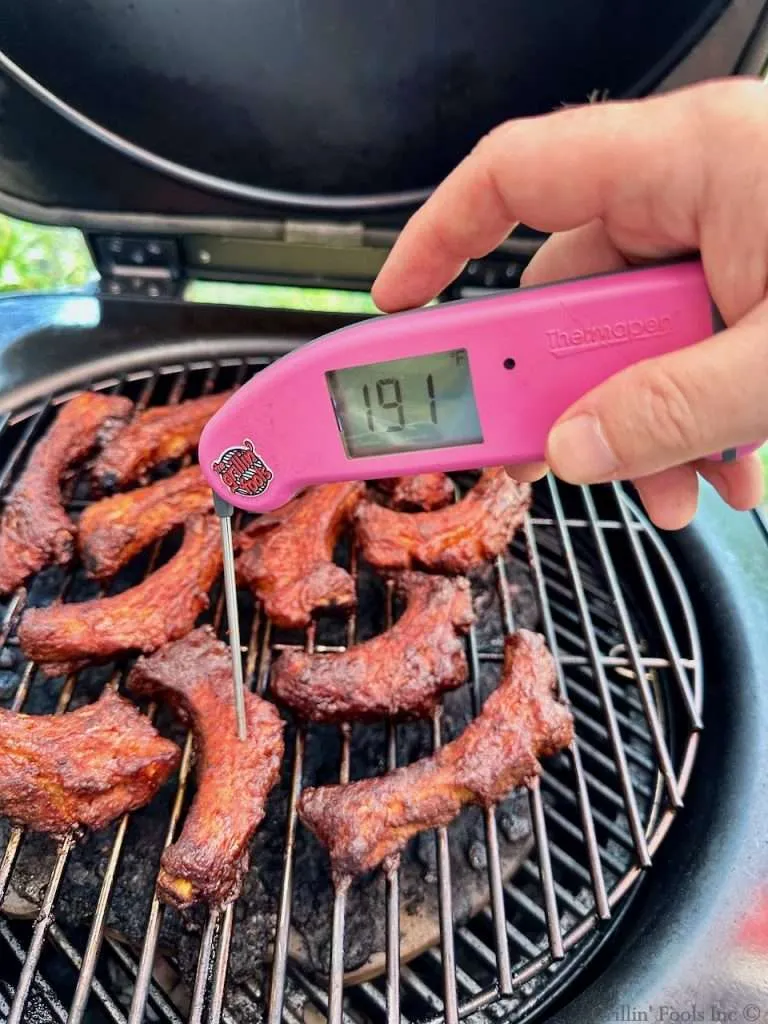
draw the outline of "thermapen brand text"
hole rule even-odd
[[[635,318],[588,325],[568,330],[552,329],[545,332],[550,353],[556,357],[575,355],[596,348],[655,338],[669,334],[672,329],[672,315],[664,315],[656,317]]]

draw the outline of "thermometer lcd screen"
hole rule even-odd
[[[326,374],[337,419],[348,455],[353,458],[481,443],[483,439],[472,385],[467,352],[463,349],[336,370]]]

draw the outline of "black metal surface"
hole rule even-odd
[[[0,411],[51,391],[73,386],[82,378],[82,364],[88,361],[94,374],[107,373],[118,356],[124,371],[175,358],[184,360],[277,352],[353,322],[352,316],[339,314],[259,310],[171,301],[147,301],[78,294],[51,294],[42,296],[14,295],[0,297]]]
[[[439,892],[440,945],[406,965],[395,965],[397,875],[390,875],[379,913],[391,915],[386,931],[390,962],[383,978],[349,988],[342,1001],[341,968],[345,961],[345,893],[338,893],[333,909],[330,999],[323,985],[292,963],[287,955],[294,884],[295,801],[307,763],[304,744],[313,744],[312,730],[294,743],[292,778],[287,787],[286,851],[270,987],[266,1001],[245,985],[236,991],[225,982],[229,945],[239,926],[233,910],[209,918],[202,931],[187,1004],[179,1011],[152,979],[165,912],[155,900],[150,907],[139,956],[104,936],[106,914],[118,881],[119,848],[132,841],[121,824],[107,859],[84,946],[55,915],[66,893],[70,845],[62,845],[44,889],[45,912],[19,949],[25,968],[10,975],[12,1019],[22,1019],[28,989],[46,997],[54,1015],[79,1021],[89,1005],[98,1005],[114,1020],[141,1021],[148,1001],[165,1017],[198,1020],[214,1011],[237,1021],[265,1009],[271,1020],[292,1019],[308,1000],[335,1022],[352,1013],[374,1020],[431,1017],[452,1021],[505,997],[498,1010],[522,1018],[553,997],[601,945],[611,929],[605,919],[622,908],[677,810],[669,803],[652,736],[653,717],[636,691],[633,670],[639,667],[652,686],[651,705],[665,722],[658,743],[674,773],[665,786],[671,794],[686,787],[696,745],[684,694],[689,687],[698,712],[700,697],[697,642],[674,585],[658,567],[681,653],[675,672],[653,623],[653,603],[630,551],[637,530],[654,552],[656,542],[613,495],[610,515],[591,507],[591,496],[562,491],[551,484],[507,560],[497,563],[495,581],[501,603],[494,614],[489,605],[470,643],[475,710],[498,669],[502,631],[512,629],[520,598],[511,598],[508,575],[530,560],[544,627],[560,665],[560,683],[574,704],[579,740],[570,757],[548,764],[541,788],[533,789],[529,804],[536,849],[520,875],[504,883],[498,867],[498,829],[507,827],[492,815],[486,819],[484,847],[490,897],[487,911],[469,921],[455,921],[451,830],[438,833],[434,880],[423,880]],[[185,368],[178,363],[201,350],[195,342],[146,346],[122,360],[114,359],[106,388],[122,388],[129,379],[141,402],[153,401],[158,387],[164,401],[181,399],[190,385],[206,391],[246,365],[226,358],[223,364],[200,359]],[[43,391],[52,380],[26,385],[43,403],[6,422],[6,452],[17,454],[8,469],[17,472],[28,446],[51,415]],[[267,685],[271,653],[285,644],[261,629],[258,614],[249,630],[248,675],[261,690]],[[616,594],[604,596],[602,570],[617,558],[639,572],[624,622],[615,613]],[[188,742],[165,835],[168,843],[181,820],[192,751]],[[69,964],[74,994],[59,996],[45,980],[50,967],[42,954]],[[0,870],[3,888],[11,887],[24,839],[12,833]],[[117,961],[130,972],[129,1007],[102,980]],[[12,706],[22,708],[33,687],[33,667],[23,669]],[[60,713],[77,697],[78,680],[72,677],[61,692],[55,706]],[[161,376],[135,366],[161,351],[167,367]],[[6,633],[13,630],[23,599],[22,594],[6,608]],[[342,737],[340,774],[350,769],[350,741]],[[104,362],[78,365],[81,379],[92,379]],[[6,936],[9,951],[24,931],[15,926]],[[389,761],[398,754],[393,730],[385,752]],[[110,685],[119,686],[125,665],[110,674]],[[439,718],[432,725],[435,743],[444,737]],[[632,649],[641,636],[650,649]],[[355,619],[349,622],[347,641],[354,635]],[[212,613],[220,621],[220,600]],[[318,642],[312,630],[306,644]]]
[[[490,127],[509,117],[547,111],[564,102],[584,102],[596,88],[617,95],[641,94],[654,86],[691,48],[726,5],[726,0],[633,0],[627,4],[488,0],[468,5],[461,0],[373,5],[347,0],[271,5],[230,0],[225,18],[215,0],[190,0],[182,6],[159,5],[152,0],[46,4],[43,0],[31,0],[5,11],[0,26],[0,51],[28,76],[27,88],[48,90],[48,102],[61,101],[63,116],[84,118],[81,127],[114,148],[130,146],[136,162],[167,161],[157,168],[202,190],[249,200],[320,206],[345,197],[358,197],[356,207],[403,204],[436,184]],[[0,189],[32,198],[29,189],[45,189],[47,204],[91,207],[98,192],[82,173],[70,177],[61,161],[43,161],[23,185],[15,171],[33,130],[5,112],[0,147]],[[122,208],[126,182],[112,185],[108,208]],[[201,130],[211,141],[201,145]]]

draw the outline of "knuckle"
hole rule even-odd
[[[691,92],[691,111],[695,118],[700,134],[708,144],[714,139],[718,140],[719,146],[747,142],[752,150],[763,151],[768,140],[768,91],[760,80],[735,77],[729,80],[711,83]]]
[[[499,145],[503,145],[509,134],[514,122],[509,120],[498,124],[486,132],[478,141],[474,146],[473,153],[478,154],[484,157],[490,154],[495,153]]]

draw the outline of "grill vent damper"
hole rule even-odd
[[[673,822],[694,765],[702,700],[701,664],[696,629],[681,579],[661,543],[621,489],[572,490],[548,480],[538,486],[533,511],[505,556],[471,579],[477,623],[467,640],[471,681],[445,699],[443,712],[431,722],[412,725],[288,728],[284,771],[252,848],[252,867],[241,899],[220,913],[180,915],[152,899],[161,850],[178,835],[194,783],[192,745],[162,708],[146,708],[160,729],[184,746],[180,773],[150,806],[97,835],[57,843],[0,826],[0,1014],[8,1020],[249,1021],[456,1020],[478,1010],[491,1017],[522,1021],[560,992],[601,946]],[[332,893],[325,852],[297,822],[296,805],[302,786],[369,776],[423,756],[461,732],[497,682],[505,634],[522,625],[542,631],[558,661],[558,682],[574,713],[577,739],[569,750],[545,763],[539,787],[513,795],[493,812],[465,811],[453,825],[410,843],[397,870],[362,879],[346,892]],[[22,659],[15,633],[24,606],[96,596],[96,587],[76,564],[72,570],[47,570],[3,607],[0,629],[0,697],[5,708],[58,715],[95,699],[104,687],[121,689],[130,659],[53,682]],[[389,590],[364,567],[347,541],[337,554],[357,579],[358,611],[346,620],[322,618],[304,634],[276,630],[241,593],[240,622],[248,684],[267,696],[271,658],[289,645],[330,652],[384,629],[399,611]],[[130,369],[84,385],[133,398],[140,407],[173,402],[240,384],[269,359],[254,357]],[[65,393],[9,415],[0,436],[0,495],[5,498]],[[131,586],[176,550],[174,535],[127,566],[111,588]],[[68,483],[69,509],[74,516],[92,500],[84,473]],[[218,584],[206,620],[224,629],[224,597]]]

